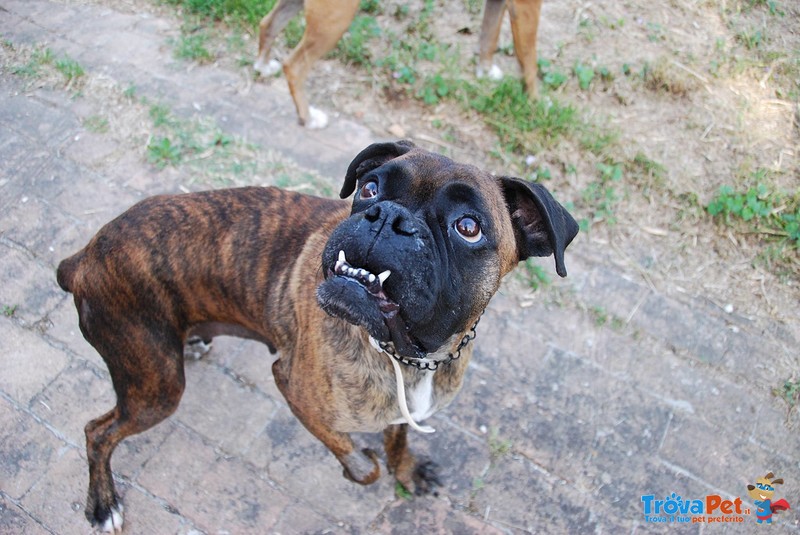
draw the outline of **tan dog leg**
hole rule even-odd
[[[479,48],[479,62],[477,72],[477,77],[482,77],[487,76],[491,79],[496,80],[502,78],[502,72],[497,66],[492,63],[493,56],[496,51],[502,22],[502,18],[505,11],[506,4],[505,0],[486,0],[480,35]]]
[[[344,0],[337,2],[335,9],[325,0],[307,0],[305,7],[306,28],[301,41],[284,64],[283,68],[296,108],[300,123],[310,128],[322,128],[327,125],[327,118],[323,112],[309,107],[305,92],[305,82],[311,68],[315,62],[334,47],[351,23],[360,4],[359,0]]]
[[[535,96],[537,92],[537,51],[536,46],[539,21],[542,0],[509,0],[509,10],[515,53],[521,68],[526,89],[530,96]]]
[[[294,382],[284,373],[283,362],[279,359],[273,363],[272,370],[278,388],[286,400],[293,413],[307,429],[331,451],[341,463],[344,469],[344,476],[352,481],[365,485],[371,484],[379,478],[380,472],[377,456],[373,451],[366,449],[360,451],[356,450],[354,443],[348,434],[334,431],[324,422],[317,407],[324,406],[325,401],[314,397],[320,392],[313,381],[305,383],[314,374],[297,371],[294,375]]]
[[[263,75],[268,76],[275,75],[280,69],[280,63],[276,60],[270,60],[270,54],[272,45],[275,39],[283,30],[288,23],[303,8],[303,0],[280,0],[277,4],[261,21],[259,25],[259,44],[258,55],[254,65],[254,69]]]

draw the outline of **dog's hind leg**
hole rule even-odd
[[[295,104],[300,124],[310,128],[324,128],[327,124],[327,116],[320,110],[309,107],[305,92],[305,82],[311,68],[316,61],[333,48],[352,22],[360,4],[359,0],[342,0],[336,3],[336,8],[332,10],[327,2],[316,0],[306,2],[305,9],[306,27],[301,41],[283,65],[284,73]]]
[[[92,329],[91,325],[86,328],[86,318],[81,318],[81,326],[88,340],[98,351],[107,363],[117,398],[116,408],[85,425],[90,480],[85,514],[88,520],[105,532],[115,532],[122,529],[122,507],[115,492],[110,460],[115,447],[126,437],[145,431],[171,415],[178,405],[185,386],[181,340],[175,333],[165,328],[160,329],[152,324],[132,324],[126,317],[124,330]]]
[[[537,37],[541,6],[542,0],[509,0],[509,12],[513,37],[515,53],[521,68],[526,89],[530,96],[535,96],[537,92]]]
[[[254,65],[254,69],[264,76],[270,76],[278,72],[281,68],[280,63],[276,60],[270,60],[270,54],[273,42],[276,38],[283,30],[291,19],[300,12],[303,6],[303,0],[280,0],[267,15],[260,21],[259,28],[259,44],[258,55]]]
[[[477,70],[477,74],[478,78],[486,76],[492,79],[498,79],[502,77],[502,72],[497,65],[493,64],[493,57],[497,49],[498,41],[506,6],[506,0],[486,0],[479,41],[479,60]]]

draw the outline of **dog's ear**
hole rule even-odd
[[[388,161],[406,153],[416,146],[410,141],[404,140],[394,142],[376,143],[369,146],[360,152],[350,164],[347,170],[343,187],[340,192],[340,198],[344,199],[348,197],[354,192],[357,179],[366,173],[382,165]]]
[[[577,222],[552,196],[546,188],[538,184],[511,177],[500,177],[499,179],[511,217],[520,261],[524,260],[531,256],[545,256],[554,255],[557,273],[564,278],[567,274],[564,259],[564,251],[577,234],[579,229]]]
[[[747,487],[748,490],[751,491],[755,489],[755,486],[751,484],[748,484]]]

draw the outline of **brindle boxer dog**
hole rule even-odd
[[[406,445],[407,426],[430,432],[416,423],[448,404],[459,390],[470,358],[475,326],[503,276],[528,257],[554,255],[557,273],[565,277],[564,250],[579,231],[576,222],[543,186],[508,177],[498,177],[403,142],[373,144],[357,155],[346,172],[341,198],[356,193],[352,204],[275,189],[255,187],[153,197],[140,202],[102,228],[83,250],[61,262],[56,276],[62,289],[73,293],[82,333],[106,361],[117,397],[117,407],[85,426],[90,477],[86,517],[107,532],[122,529],[122,506],[115,492],[110,465],[113,449],[125,438],[156,425],[175,411],[185,387],[183,347],[191,336],[209,342],[214,335],[230,334],[262,341],[280,356],[271,367],[277,384],[296,417],[340,460],[346,477],[360,484],[374,483],[380,472],[376,453],[355,446],[348,433],[383,431],[388,470],[411,492],[426,493],[438,482],[433,464],[417,461]]]

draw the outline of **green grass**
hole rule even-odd
[[[187,14],[194,15],[216,21],[225,21],[232,24],[255,27],[259,22],[272,8],[277,0],[163,0],[166,4],[179,7]]]
[[[763,252],[760,258],[769,265],[778,266],[780,271],[797,274],[800,270],[800,196],[800,191],[786,192],[778,191],[769,185],[769,173],[763,169],[758,169],[744,182],[750,184],[737,187],[722,185],[715,196],[705,207],[706,212],[721,225],[746,238],[756,238],[763,246]]]
[[[73,87],[78,80],[85,76],[85,72],[83,68],[77,61],[66,55],[57,56],[50,48],[42,47],[36,47],[30,53],[28,60],[23,64],[10,66],[9,71],[13,74],[25,78],[41,78],[46,76],[54,71],[58,73],[64,81],[66,87]],[[14,51],[14,44],[6,41],[3,46]]]
[[[775,388],[772,390],[772,394],[786,402],[787,406],[787,419],[790,417],[792,412],[800,402],[800,380],[787,379],[781,387]]]
[[[109,123],[108,119],[99,115],[93,115],[86,118],[83,122],[84,127],[89,131],[95,133],[107,133],[109,130]]]
[[[202,29],[196,27],[190,30],[185,30],[179,38],[173,42],[174,50],[174,54],[176,58],[203,63],[208,63],[214,60],[214,56],[207,48],[209,37]]]
[[[350,64],[369,68],[372,62],[372,58],[368,46],[369,42],[380,35],[380,29],[375,18],[369,15],[356,15],[345,35],[339,41],[333,55],[339,58],[344,62]]]
[[[546,270],[536,263],[536,262],[533,258],[529,258],[522,264],[527,284],[534,291],[550,285],[552,281]]]
[[[14,304],[16,305],[4,305],[3,308],[2,312],[5,317],[9,317],[9,318],[14,316],[18,308],[18,305]]]

